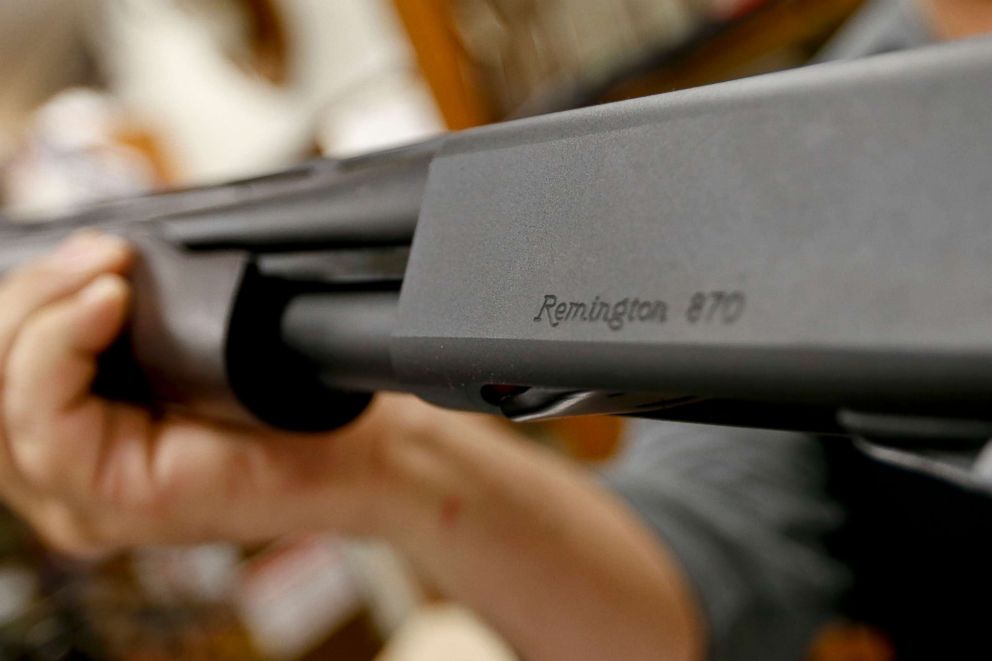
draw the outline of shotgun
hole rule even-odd
[[[600,413],[857,436],[900,447],[975,448],[992,435],[992,40],[983,39],[827,65],[469,130],[406,147],[346,160],[321,160],[253,180],[103,203],[43,224],[0,228],[0,272],[39,254],[79,227],[95,227],[127,237],[138,247],[133,311],[127,336],[109,353],[100,375],[101,388],[214,417],[302,431],[343,425],[360,413],[376,390],[407,391],[444,407],[498,414],[517,420]]]

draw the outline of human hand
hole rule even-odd
[[[130,292],[125,275],[132,256],[120,239],[90,234],[73,239],[56,253],[0,280],[0,496],[58,550],[86,556],[142,544],[181,544],[212,540],[259,541],[285,534],[320,530],[383,538],[396,544],[442,591],[476,609],[530,659],[702,659],[703,631],[693,595],[673,558],[625,506],[582,471],[530,444],[490,419],[434,409],[410,397],[380,396],[360,419],[333,434],[308,436],[235,428],[176,414],[157,417],[135,405],[103,400],[90,391],[99,354],[109,346],[123,327]]]
[[[56,548],[74,554],[90,554],[143,543],[188,543],[214,539],[241,541],[258,540],[303,530],[332,529],[359,534],[370,533],[373,480],[364,479],[376,451],[416,425],[426,407],[404,398],[381,398],[361,420],[335,435],[308,436],[235,428],[172,413],[158,418],[138,406],[104,400],[90,393],[98,356],[120,333],[127,313],[129,286],[124,277],[131,261],[131,250],[120,238],[90,233],[74,237],[53,254],[19,270],[0,281],[0,496]]]

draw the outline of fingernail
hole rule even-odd
[[[90,230],[84,230],[79,232],[74,233],[66,239],[61,242],[53,254],[53,256],[61,258],[71,258],[86,248],[99,234]]]
[[[80,295],[80,300],[83,304],[88,306],[101,304],[109,299],[116,297],[118,290],[117,280],[112,276],[101,276],[84,288]]]
[[[52,256],[62,266],[70,266],[74,268],[90,268],[104,262],[113,257],[117,256],[124,247],[122,240],[114,236],[91,231],[84,231],[74,235],[60,245]]]

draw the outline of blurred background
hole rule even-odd
[[[0,204],[5,222],[34,222],[101,199],[249,176],[319,156],[342,157],[482,124],[695,86],[809,63],[863,6],[862,0],[0,0]],[[0,515],[0,659],[176,659],[507,660],[513,653],[470,614],[438,600],[389,549],[326,537],[285,540],[254,549],[219,545],[189,549],[147,549],[100,562],[74,564],[47,551],[16,519]],[[532,426],[527,433],[592,466],[613,456],[623,441],[620,420],[591,418]]]

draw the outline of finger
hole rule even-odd
[[[74,560],[95,561],[105,558],[118,549],[96,536],[89,517],[84,515],[77,509],[58,499],[46,499],[42,497],[34,500],[30,509],[20,514],[33,526],[35,532],[46,547]]]
[[[114,484],[116,493],[141,493],[130,501],[135,507],[104,523],[112,528],[103,537],[129,545],[145,543],[186,543],[219,540],[256,541],[316,527],[315,522],[331,519],[330,511],[341,508],[356,510],[358,506],[333,438],[252,432],[180,418],[166,419],[151,442],[144,445],[144,453],[128,452],[128,441],[118,433],[107,452],[102,474],[104,488]],[[121,489],[125,481],[132,486]]]
[[[52,254],[13,271],[0,282],[0,403],[2,403],[3,388],[8,354],[18,331],[32,312],[52,301],[57,300],[79,289],[97,273],[105,270],[122,271],[127,268],[130,257],[130,249],[122,240],[88,231],[76,235],[66,241]],[[14,469],[9,447],[3,442],[5,421],[0,415],[0,467],[0,490],[9,503],[14,504],[17,494],[23,487]]]
[[[371,417],[332,435],[293,435],[226,427],[184,417],[168,417],[154,426],[144,410],[123,404],[105,405],[105,428],[97,449],[90,438],[82,444],[68,437],[57,452],[46,455],[53,460],[52,475],[61,476],[61,492],[54,502],[67,505],[72,521],[47,534],[64,549],[106,549],[148,544],[183,544],[219,540],[260,541],[288,533],[322,531],[357,532],[369,529],[371,514],[364,448],[387,431]],[[31,519],[43,529],[51,528],[48,514],[66,514],[62,506]]]
[[[64,243],[52,254],[13,272],[5,278],[0,286],[0,382],[2,382],[4,370],[9,352],[19,328],[32,313],[45,305],[76,292],[101,273],[110,272],[121,273],[129,266],[132,251],[122,239],[108,235],[87,232],[78,234]]]
[[[184,544],[221,540],[255,542],[290,533],[350,529],[351,521],[367,516],[363,485],[357,463],[352,460],[354,443],[340,434],[316,436],[252,432],[180,417],[167,417],[150,435],[142,436],[143,422],[134,415],[137,409],[121,407],[114,416],[98,472],[88,495],[90,538],[105,546],[122,547],[146,544]],[[104,505],[97,508],[97,497]]]
[[[54,415],[63,414],[74,405],[80,404],[88,394],[95,373],[98,354],[107,348],[120,331],[125,320],[129,287],[120,275],[106,274],[98,277],[77,294],[41,309],[26,320],[10,351],[7,369],[6,413],[9,425],[18,428],[52,421]]]
[[[80,292],[43,308],[29,317],[18,334],[10,353],[7,370],[7,390],[2,405],[9,446],[15,467],[21,475],[37,486],[57,486],[63,479],[63,468],[72,477],[80,473],[93,453],[98,451],[100,438],[105,433],[104,410],[107,404],[91,395],[90,388],[96,372],[97,355],[110,345],[122,327],[126,314],[128,287],[120,275],[101,275]]]

